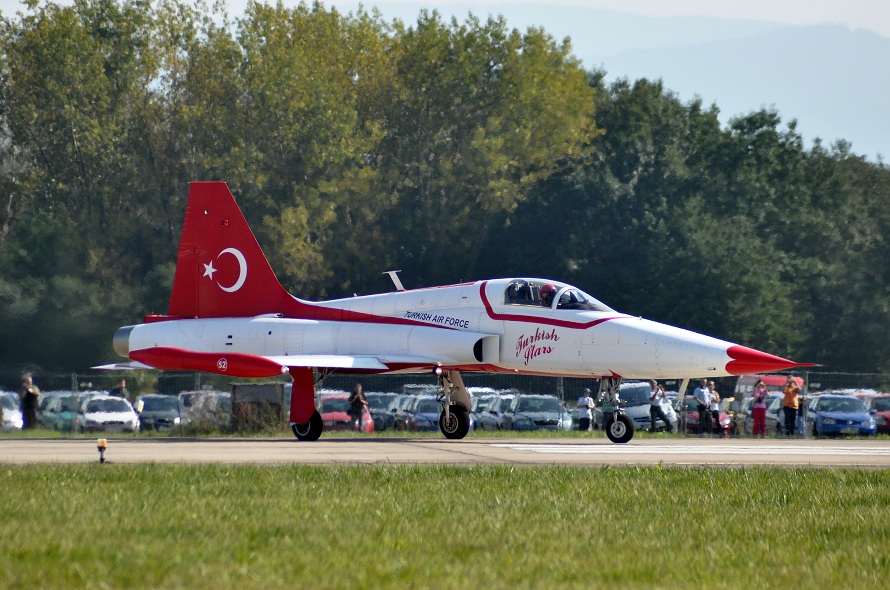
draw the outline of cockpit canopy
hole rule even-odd
[[[580,310],[610,312],[614,310],[577,288],[567,285],[550,281],[530,279],[517,279],[511,281],[505,289],[504,305],[516,305],[554,308],[558,310]],[[550,291],[555,292],[555,297],[551,297]]]

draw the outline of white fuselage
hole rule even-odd
[[[268,357],[335,355],[376,358],[393,372],[415,370],[434,364],[466,371],[504,372],[542,375],[589,376],[620,376],[626,378],[668,378],[727,375],[728,350],[732,343],[603,308],[582,310],[508,303],[505,294],[509,278],[453,286],[373,295],[316,303],[314,307],[343,311],[343,320],[296,319],[269,315],[246,318],[212,318],[159,321],[134,326],[128,333],[128,351],[161,346],[176,347],[199,352],[239,352]],[[572,287],[559,284],[560,294]]]

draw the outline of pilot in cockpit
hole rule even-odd
[[[553,299],[557,291],[556,287],[549,283],[542,286],[539,291],[541,302],[543,306],[548,308],[552,307]]]

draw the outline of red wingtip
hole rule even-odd
[[[733,359],[726,364],[726,371],[731,374],[737,375],[761,373],[803,367],[812,367],[813,363],[800,363],[742,346],[736,345],[728,348],[726,353]]]

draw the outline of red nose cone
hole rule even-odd
[[[726,371],[731,374],[738,375],[768,372],[800,367],[809,367],[813,365],[809,363],[799,363],[743,346],[736,345],[728,348],[726,353],[733,359],[726,364]]]

